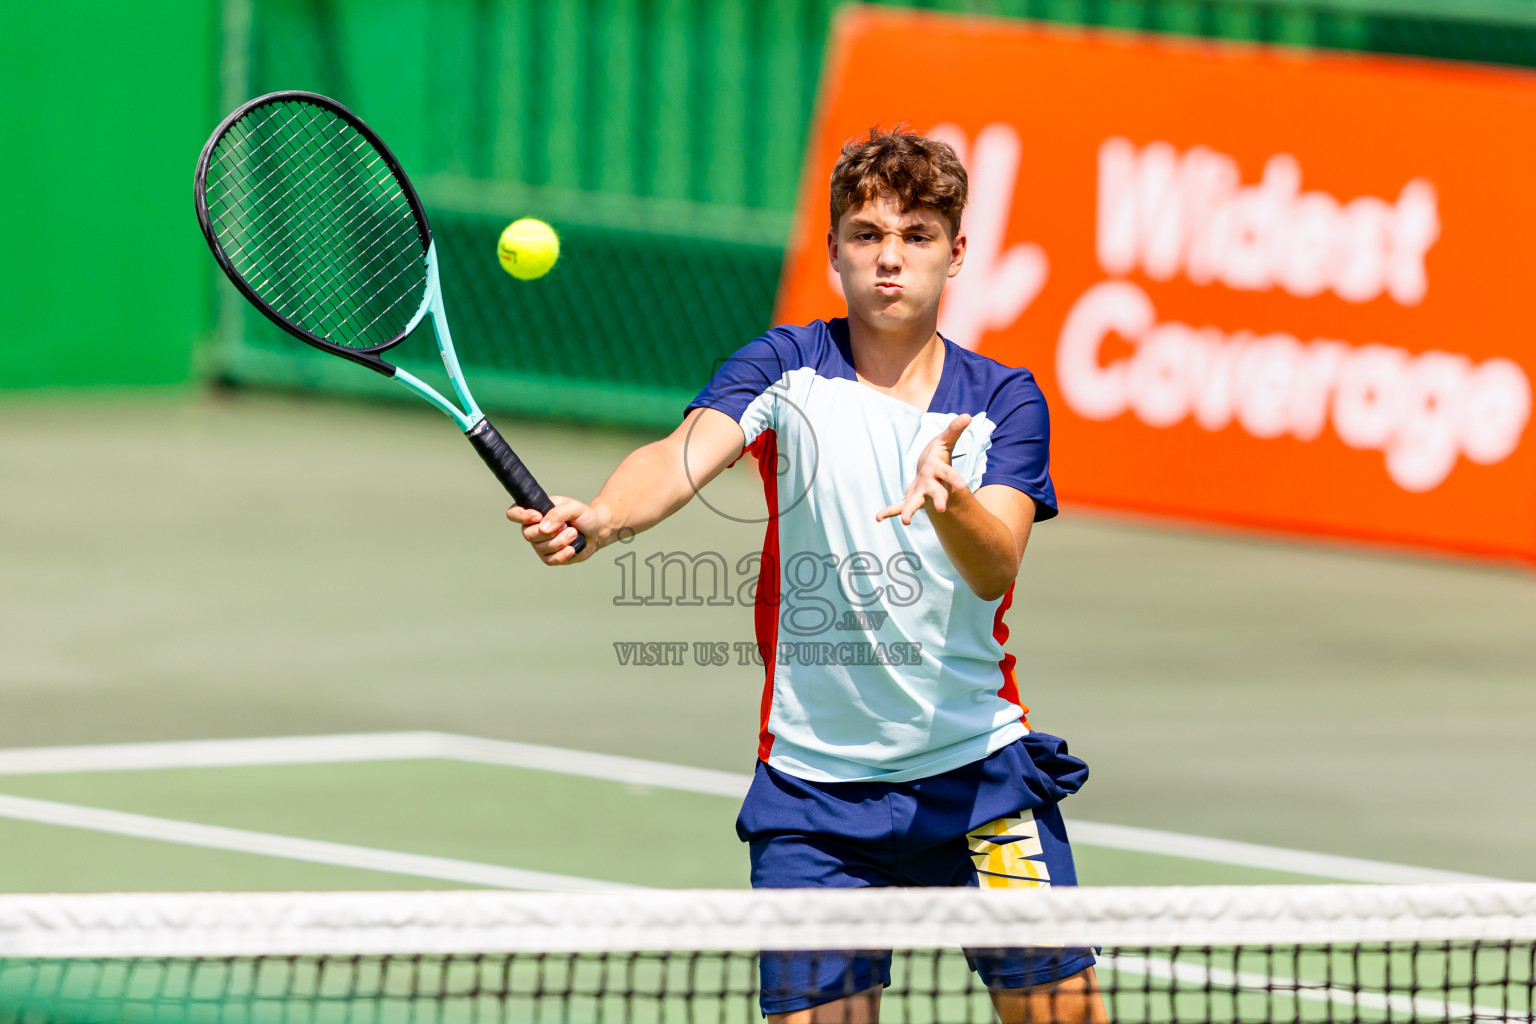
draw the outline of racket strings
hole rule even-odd
[[[368,213],[367,194],[370,185],[377,187],[386,183],[391,176],[387,167],[368,147],[368,152],[373,158],[368,181],[353,180],[357,185],[352,192],[331,202],[328,207],[328,222],[320,225],[327,235],[322,241],[329,244],[338,235],[343,235]],[[337,271],[336,262],[324,260],[324,249],[305,245],[306,239],[299,237],[287,246],[274,252],[269,262],[268,276],[281,278],[296,260],[320,258],[322,263],[329,263],[326,269],[333,274]],[[271,304],[285,315],[317,312],[290,304],[292,300],[316,300],[314,277],[295,276],[296,288],[293,292],[273,294]],[[340,282],[344,287],[356,288],[358,275],[363,272],[364,265],[342,275]],[[311,143],[318,141],[313,131],[316,123],[313,119],[301,127]],[[296,201],[302,201],[315,190],[318,182],[312,182],[297,194]],[[335,330],[333,317],[321,317],[328,334]],[[353,152],[367,146],[367,142],[354,135]],[[414,232],[414,218],[406,226],[407,231]]]
[[[240,222],[237,217],[233,217],[232,224],[225,224],[226,228],[237,225],[250,232],[244,241],[227,249],[226,253],[237,266],[245,255],[248,266],[252,261],[246,251],[252,246],[270,241],[261,234],[261,225],[247,225]],[[270,167],[266,177],[255,179],[256,188],[268,181],[273,182],[265,192],[257,191],[242,205],[259,210],[270,197],[272,192],[284,183],[282,173],[273,174]],[[270,253],[266,260],[270,272],[283,270],[282,257],[291,253],[302,253],[306,251],[303,246],[304,238],[295,235],[287,248],[280,248]],[[307,199],[314,190],[322,186],[325,179],[310,173],[305,178],[314,178],[307,187],[287,198],[289,202],[297,204]],[[241,212],[240,208],[231,207],[229,211],[231,215]],[[271,159],[270,163],[277,164],[277,159]],[[363,192],[362,185],[355,192]],[[340,201],[347,201],[344,196]],[[331,219],[334,225],[334,214]]]
[[[288,198],[290,202],[302,202],[308,199],[313,191],[324,186],[327,182],[324,177],[315,173],[313,167],[305,179],[311,179],[306,187]],[[269,173],[268,177],[273,182],[267,192],[254,195],[248,205],[259,206],[268,200],[272,191],[284,184],[284,176],[280,173]],[[230,255],[233,256],[243,251],[249,243],[258,239],[248,238],[246,242],[230,250]],[[231,213],[239,212],[237,208],[231,208]]]
[[[210,174],[220,169],[222,165],[232,165],[237,158],[235,154],[241,145],[247,142],[254,135],[252,126],[243,121],[231,126],[225,139],[221,141],[222,148],[214,153],[209,164]],[[245,169],[245,176],[250,177],[265,173],[279,159],[280,151],[273,150]],[[223,215],[213,216],[217,202],[232,200],[232,196],[226,195],[219,197],[210,197],[208,204],[210,215],[216,223]],[[285,128],[301,115],[302,110],[295,110],[279,128]],[[231,145],[222,145],[227,140]]]
[[[241,148],[248,143],[254,145],[254,140],[258,133],[256,129],[261,127],[268,135],[290,126],[304,113],[301,107],[293,111],[282,124],[275,127],[259,121],[249,123],[243,120],[231,126],[210,161],[210,174],[227,165],[232,170],[239,169],[234,166]],[[272,180],[268,174],[280,161],[282,150],[274,148],[243,169],[243,177],[261,180]],[[234,200],[235,196],[227,195],[209,199],[209,210],[212,215],[218,202]],[[260,199],[260,196],[245,196],[246,199]],[[270,122],[275,115],[268,115],[265,121]],[[231,206],[225,213],[233,212],[235,208]]]
[[[283,160],[293,154],[283,147],[270,147],[272,151],[244,169],[239,183],[246,187],[237,195],[223,198],[240,198],[242,207],[232,206],[216,220],[261,207],[269,201],[276,190],[287,185],[291,193],[285,199],[291,203],[303,202],[316,190],[328,183],[321,171],[323,165],[313,164],[300,181],[308,181],[307,187],[294,191],[290,167],[284,165]],[[271,125],[257,122],[248,127],[243,123],[238,123],[230,129],[229,136],[239,143],[259,145],[261,137],[274,135]],[[315,143],[323,144],[328,141],[323,135],[316,136],[314,118],[312,114],[310,119],[289,132],[290,136],[303,132],[303,141],[313,148]],[[226,147],[210,164],[216,168],[235,147]],[[285,120],[279,129],[291,128],[299,115],[295,114]],[[334,122],[329,126],[339,133],[338,123]],[[217,205],[210,201],[210,211]]]
[[[395,340],[418,312],[426,284],[425,245],[410,202],[384,157],[353,125],[327,109],[298,101],[284,101],[255,109],[224,133],[209,160],[206,189],[209,217],[222,252],[248,287],[280,316],[309,333],[337,345],[367,349]]]
[[[355,208],[359,216],[366,213],[366,203],[357,201],[368,197],[366,192],[369,182],[359,182],[353,193],[339,197],[331,202],[332,212],[331,222],[334,223],[338,215],[335,211],[337,207],[347,207],[346,213]],[[373,180],[373,185],[382,185],[390,175],[388,168],[380,160],[378,171]],[[323,178],[318,178],[293,198],[297,201],[302,201],[316,188],[323,184]],[[245,249],[245,244],[231,249],[228,253],[232,258]],[[285,254],[282,250],[272,254],[275,261]],[[265,195],[256,197],[257,203],[266,197]],[[312,173],[305,177],[313,177]]]
[[[229,250],[233,262],[248,275],[254,267],[248,251],[268,247],[264,278],[256,283],[272,287],[273,282],[288,281],[289,290],[278,287],[264,297],[283,314],[291,316],[303,313],[303,304],[318,297],[315,281],[329,277],[336,281],[337,261],[325,259],[325,250],[359,220],[353,209],[355,203],[338,213],[338,202],[332,201],[324,218],[315,216],[310,219],[311,237],[292,235],[286,244],[273,245],[273,236],[282,237],[282,231],[262,231],[260,225],[252,225],[247,237]],[[252,202],[245,204],[258,207],[283,183],[284,175],[271,173],[274,166],[280,166],[283,149],[275,149],[263,175],[259,162],[254,173],[247,174]],[[290,191],[286,201],[299,208],[325,183],[325,175],[315,175],[321,166],[315,163]],[[316,135],[314,113],[298,129],[311,150],[317,141],[323,146],[328,140]],[[296,261],[309,261],[311,271],[321,271],[308,277],[285,274]],[[339,284],[354,288],[361,268],[354,268],[353,273],[341,272]],[[272,126],[256,122],[242,138],[257,136]],[[359,182],[354,171],[352,195],[366,192],[368,182]],[[296,114],[283,120],[281,127],[292,129]],[[332,318],[324,317],[321,324],[324,333],[330,333],[324,321]],[[345,205],[347,196],[341,196],[339,203]],[[381,176],[371,179],[377,185]]]

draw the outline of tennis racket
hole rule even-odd
[[[390,377],[449,415],[518,505],[546,512],[553,506],[548,495],[476,404],[455,355],[442,299],[435,245],[419,197],[391,151],[363,121],[336,101],[309,92],[287,91],[263,95],[240,106],[219,125],[202,150],[195,174],[194,195],[198,221],[214,257],[235,286],[269,319],[304,342]],[[381,355],[408,337],[428,317],[458,405]],[[581,537],[572,544],[578,554],[586,547]]]

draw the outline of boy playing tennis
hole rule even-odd
[[[627,456],[589,505],[559,496],[548,514],[514,506],[507,513],[546,564],[581,562],[625,531],[640,532],[664,520],[748,448],[759,462],[769,513],[754,619],[766,669],[757,770],[736,827],[750,848],[753,887],[972,886],[1007,888],[1075,884],[1073,863],[1057,803],[1082,785],[1088,770],[1057,738],[1029,730],[1002,621],[1033,523],[1058,513],[1048,469],[1049,428],[1045,402],[1031,375],[946,342],[935,329],[943,285],[961,270],[967,246],[960,224],[967,193],[967,174],[949,146],[897,128],[846,144],[832,176],[828,255],[847,296],[847,318],[775,328],[732,355],[694,400],[676,432]],[[762,956],[762,1009],[774,1022],[873,1021],[889,974],[890,956],[782,953]],[[1103,1021],[1089,950],[1020,950],[975,960],[1003,1021]],[[589,541],[578,557],[570,546],[579,530]]]

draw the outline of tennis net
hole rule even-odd
[[[1536,885],[1445,886],[1316,886],[1096,888],[1019,891],[944,890],[500,892],[53,895],[0,897],[0,1021],[306,1022],[617,1021],[749,1022],[760,1019],[759,960],[788,955],[843,964],[847,989],[858,989],[857,970],[892,950],[892,979],[878,1007],[882,1021],[995,1021],[992,999],[966,961],[1029,954],[1037,965],[1096,949],[1098,984],[1110,1022],[1531,1021],[1536,969]],[[1072,1016],[1050,999],[1030,1010],[1034,1022]]]

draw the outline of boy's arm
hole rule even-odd
[[[693,494],[741,455],[745,436],[741,426],[727,414],[703,406],[693,410],[669,437],[637,449],[624,459],[589,505],[568,497],[552,495],[553,505],[548,514],[515,505],[507,510],[508,519],[523,526],[523,535],[546,564],[558,565],[584,561],[599,549],[613,542],[623,530],[632,535],[651,528],[687,504]],[[586,548],[577,556],[571,547],[578,532],[587,538]]]
[[[991,484],[972,492],[950,462],[953,445],[972,418],[962,413],[922,451],[916,474],[902,502],[879,511],[877,521],[898,515],[907,526],[919,510],[925,510],[946,553],[968,587],[985,601],[1002,598],[1016,577],[1035,518],[1035,502],[1030,496],[1005,484]]]
[[[995,484],[982,487],[973,492],[962,485],[950,491],[944,512],[930,512],[929,517],[944,549],[967,586],[985,601],[1003,597],[1016,578],[1035,517],[1035,503],[1033,498],[1007,485]]]

